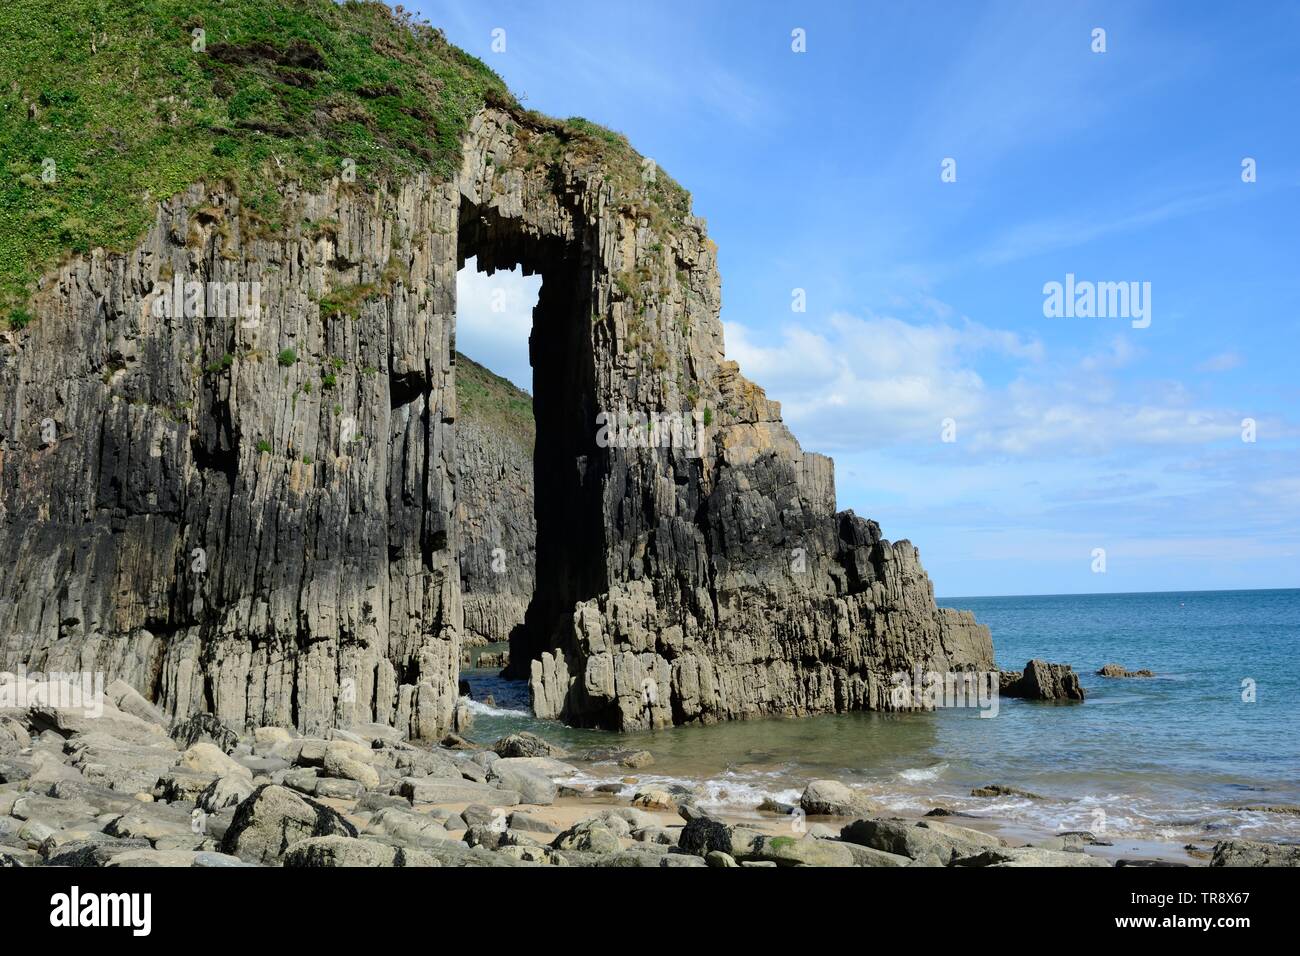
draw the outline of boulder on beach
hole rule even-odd
[[[239,735],[214,715],[207,713],[196,713],[174,725],[170,732],[170,737],[181,747],[188,749],[201,742],[207,742],[216,746],[225,754],[231,754],[239,744]]]
[[[763,835],[760,831],[750,828],[728,824],[708,817],[698,817],[686,823],[679,836],[678,846],[684,852],[704,857],[715,851],[725,853],[737,859],[746,854],[754,842]]]
[[[118,679],[109,684],[105,691],[105,696],[118,710],[161,727],[167,727],[168,720],[156,706],[145,698],[134,688],[123,680]]]
[[[1068,852],[1032,847],[1004,847],[983,850],[978,853],[956,858],[951,865],[967,867],[1035,867],[1112,867],[1110,861],[1078,852]]]
[[[295,842],[312,837],[327,836],[357,837],[357,830],[336,811],[284,787],[276,785],[262,785],[237,806],[234,817],[221,842],[221,851],[250,862],[275,863]]]
[[[177,768],[203,774],[211,774],[215,776],[242,776],[251,779],[251,772],[230,757],[218,745],[205,741],[200,741],[193,744],[179,757],[176,763]]]
[[[199,809],[209,813],[214,813],[229,807],[237,806],[251,795],[254,786],[247,777],[237,774],[230,774],[216,778],[197,796],[196,803]]]
[[[283,855],[283,866],[291,868],[374,867],[394,867],[397,853],[397,848],[378,842],[335,835],[306,838],[295,843]]]
[[[589,819],[575,824],[555,838],[551,845],[555,849],[563,851],[568,850],[589,851],[597,853],[617,853],[623,848],[618,836],[602,821],[595,819]]]
[[[1049,663],[1038,659],[1031,659],[1022,671],[1003,671],[1000,675],[1000,695],[1009,697],[1048,701],[1084,701],[1085,692],[1070,665]]]
[[[1217,843],[1214,848],[1210,867],[1300,867],[1300,845],[1284,845],[1245,840],[1228,840]]]
[[[800,800],[801,809],[808,815],[848,817],[860,815],[864,809],[864,802],[861,797],[844,784],[831,780],[815,780],[808,784]]]
[[[672,794],[665,790],[657,788],[644,788],[638,790],[634,796],[632,802],[634,806],[652,810],[662,810],[675,811],[678,806],[678,801]]]
[[[487,784],[480,784],[465,780],[458,782],[444,779],[407,777],[400,780],[394,792],[404,796],[411,804],[435,804],[488,801],[495,806],[513,806],[521,802],[521,796],[518,791],[500,788]]]
[[[554,803],[557,793],[557,785],[545,773],[526,762],[531,758],[503,758],[493,763],[488,772],[490,780],[503,788],[517,792],[521,803],[536,805],[549,805]]]
[[[948,827],[942,830],[927,826],[920,826],[905,820],[879,819],[859,819],[845,826],[840,835],[841,840],[908,858],[920,865],[946,866],[958,859],[972,857],[991,849],[988,835],[974,831],[960,832],[966,828]]]

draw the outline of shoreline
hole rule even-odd
[[[1061,779],[1041,779],[1025,773],[1024,763],[972,768],[933,751],[935,715],[825,715],[797,719],[774,718],[702,727],[677,727],[634,735],[601,735],[532,717],[523,710],[473,702],[477,714],[470,735],[482,740],[526,730],[570,748],[578,782],[591,786],[621,784],[628,799],[638,786],[681,790],[712,815],[747,826],[780,819],[757,808],[766,799],[797,805],[804,787],[813,779],[833,779],[858,793],[871,816],[917,821],[936,811],[948,811],[940,818],[1022,843],[1044,842],[1064,832],[1092,831],[1105,846],[1094,846],[1088,851],[1104,858],[1145,857],[1197,865],[1205,865],[1216,842],[1233,839],[1286,844],[1300,843],[1300,799],[1282,783],[1269,788],[1218,779],[1181,781],[1165,775],[1154,788],[1139,772],[1128,779],[1111,767],[1092,775],[1073,771]],[[820,745],[824,737],[884,741],[888,747],[913,730],[921,732],[922,743],[901,753],[850,755],[836,767],[823,754],[800,751],[784,734],[791,731]],[[654,756],[652,763],[634,770],[620,765],[617,756],[644,749]],[[1017,785],[994,797],[970,792],[994,782]],[[747,748],[761,738],[761,753]],[[1036,705],[1020,705],[1032,714]]]
[[[308,737],[275,725],[239,730],[206,713],[173,723],[130,687],[117,681],[99,714],[45,705],[0,714],[0,864],[7,866],[216,866],[363,867],[556,865],[561,866],[815,866],[822,867],[1203,865],[1207,860],[1175,842],[1126,838],[1106,831],[1052,830],[990,814],[971,814],[951,805],[941,811],[895,812],[867,791],[828,777],[807,776],[796,800],[787,786],[774,797],[753,786],[723,794],[708,780],[676,773],[673,783],[656,773],[660,759],[651,751],[604,747],[572,752],[530,731],[512,731],[485,745],[451,735],[437,743],[410,741],[386,725],[364,724]],[[1300,843],[1229,838],[1225,832],[1214,846],[1214,865],[1300,866]],[[1033,798],[1034,794],[1006,786],[988,786],[972,797]],[[1275,806],[1268,811],[1300,819],[1297,807]],[[663,765],[681,757],[664,746]]]
[[[1183,846],[1173,842],[1127,839],[1116,837],[1101,844],[1089,844],[1081,847],[1084,854],[1114,863],[1123,860],[1153,861],[1177,865],[1209,867],[1209,849],[1203,856],[1192,856]],[[591,793],[578,796],[558,797],[553,804],[544,806],[527,805],[511,808],[556,826],[558,832],[610,810],[632,808],[631,801],[620,796]],[[769,836],[818,837],[820,827],[837,833],[854,819],[849,817],[807,816],[805,833],[796,833],[786,817],[773,813],[760,812],[758,817],[748,814],[709,811],[709,816],[727,824],[755,830]],[[1002,839],[1008,847],[1043,847],[1053,845],[1058,834],[994,818],[953,815],[940,818],[940,822],[977,830]],[[655,819],[657,824],[670,832],[683,830],[686,822],[677,811],[651,808],[635,808]],[[453,815],[462,815],[473,803],[453,802],[416,807],[416,812],[443,811]],[[347,801],[321,800],[363,827],[365,818],[349,816]],[[866,816],[903,820],[910,824],[920,823],[926,817],[885,814],[866,814]],[[624,849],[633,849],[637,841],[624,838]],[[464,830],[448,830],[451,835],[463,839]]]

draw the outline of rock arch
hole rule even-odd
[[[545,274],[531,348],[537,374],[539,437],[538,593],[511,661],[528,674],[538,714],[612,729],[889,706],[889,675],[911,669],[992,669],[990,635],[967,613],[939,609],[912,545],[883,541],[877,525],[835,508],[832,462],[798,448],[773,404],[724,357],[716,251],[701,219],[639,199],[628,173],[565,146],[563,127],[518,111],[488,107],[472,120],[459,175],[445,183],[421,175],[371,193],[337,181],[314,193],[284,187],[292,216],[271,230],[222,185],[197,186],[160,204],[153,227],[133,251],[76,256],[40,284],[30,329],[0,338],[0,549],[13,567],[0,581],[0,667],[98,672],[125,679],[178,718],[204,709],[238,724],[288,724],[309,732],[362,721],[392,724],[417,737],[436,737],[464,721],[456,700],[462,619],[457,558],[455,272],[470,253],[489,266],[522,263]],[[151,304],[176,274],[197,282],[260,282],[259,318],[155,316]],[[704,442],[603,447],[595,418],[600,411],[702,416]]]
[[[539,581],[524,637],[512,646],[512,670],[529,677],[538,715],[623,730],[681,722],[889,707],[889,677],[900,670],[993,669],[990,636],[969,614],[939,609],[913,546],[883,540],[876,525],[835,509],[832,462],[801,450],[781,422],[779,410],[723,356],[717,257],[700,219],[657,223],[642,204],[616,203],[604,170],[585,168],[569,160],[533,165],[534,140],[548,133],[502,111],[486,110],[473,124],[460,180],[462,247],[489,248],[488,262],[562,274],[563,290],[547,274],[530,344],[538,386],[538,568],[565,568],[555,581]],[[595,414],[625,412],[705,415],[704,440],[647,447],[602,447],[595,440]],[[541,455],[547,369],[559,369],[566,389],[563,442]],[[568,489],[565,508],[543,503],[542,481],[560,482]],[[556,519],[551,540],[543,542],[542,515]]]

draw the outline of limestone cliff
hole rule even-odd
[[[530,396],[459,353],[456,360],[460,416],[456,424],[457,481],[456,488],[456,521],[460,532],[459,563],[464,619],[464,643],[475,644],[506,641],[521,627],[534,590],[536,521],[534,512],[533,463],[535,432]]]
[[[239,724],[289,724],[313,732],[333,724],[375,720],[427,738],[457,725],[457,667],[465,634],[499,618],[480,601],[467,629],[464,603],[481,573],[463,571],[461,536],[506,534],[491,511],[491,491],[461,480],[466,443],[488,458],[459,411],[454,343],[456,270],[471,256],[485,269],[521,266],[544,277],[529,345],[534,374],[535,595],[512,639],[512,667],[530,679],[537,714],[612,729],[889,706],[889,675],[914,668],[993,670],[991,637],[968,613],[938,609],[913,546],[884,540],[877,525],[836,509],[831,460],[800,449],[772,403],[724,357],[716,250],[681,190],[613,135],[577,121],[553,122],[494,95],[475,106],[458,138],[459,169],[405,172],[369,189],[340,177],[314,185],[280,182],[284,213],[274,225],[252,214],[236,184],[203,181],[156,203],[145,235],[127,250],[77,252],[43,275],[27,306],[33,320],[0,335],[0,543],[9,571],[0,581],[0,666],[95,671],[123,678],[176,717],[206,710]],[[177,278],[213,289],[258,282],[260,314],[190,313],[165,305]],[[637,422],[612,433],[600,423],[613,413]]]

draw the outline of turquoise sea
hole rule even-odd
[[[1050,830],[1091,829],[1134,839],[1205,842],[1231,834],[1300,841],[1300,813],[1262,812],[1241,807],[1300,807],[1300,589],[940,599],[945,606],[971,609],[992,631],[999,667],[1019,670],[1031,656],[1074,665],[1089,696],[1083,704],[1055,705],[1003,699],[996,717],[982,720],[972,709],[891,715],[860,714],[731,723],[616,736],[537,720],[528,713],[527,685],[500,680],[492,671],[466,671],[475,701],[474,737],[486,742],[514,729],[530,729],[571,749],[611,745],[651,750],[656,764],[636,774],[641,783],[678,783],[703,789],[707,801],[743,813],[767,795],[793,801],[810,778],[837,778],[863,789],[879,810],[916,813],[939,806]],[[1036,793],[1043,799],[970,797],[971,788],[991,783],[1010,785]],[[1156,672],[1153,679],[1105,679],[1094,672],[1109,661]],[[581,764],[592,782],[617,782],[629,772],[611,763]]]

